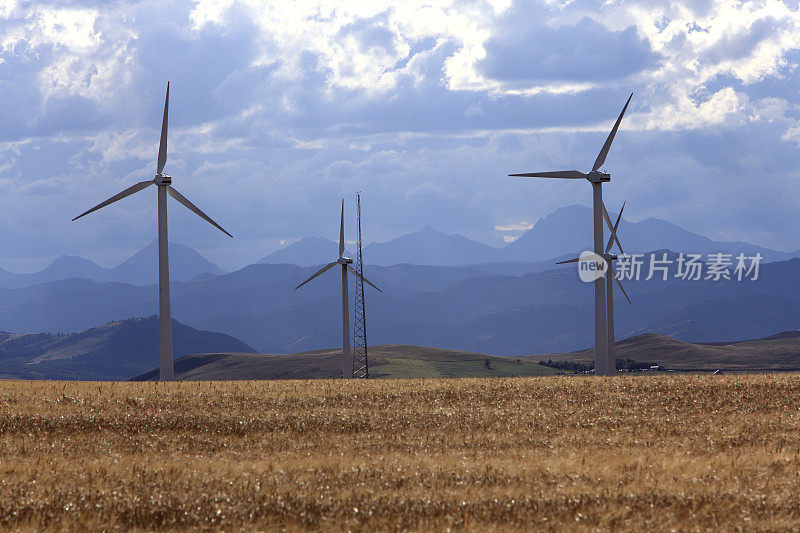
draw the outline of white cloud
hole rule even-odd
[[[495,230],[503,232],[510,231],[526,231],[532,228],[534,225],[526,222],[518,222],[520,223],[515,223],[496,225],[494,226]]]
[[[773,244],[800,245],[789,229],[800,223],[793,206],[795,176],[785,176],[800,144],[800,98],[796,93],[800,22],[797,6],[775,0],[679,3],[663,1],[565,2],[300,0],[295,2],[201,0],[191,3],[146,1],[138,3],[91,2],[63,5],[8,3],[0,4],[0,85],[6,92],[0,136],[1,194],[18,197],[5,216],[58,237],[37,237],[33,228],[12,235],[7,254],[87,253],[118,245],[122,234],[136,246],[152,240],[151,228],[132,225],[153,202],[130,203],[104,216],[104,224],[62,227],[90,199],[111,195],[128,181],[152,175],[165,79],[173,80],[169,166],[183,192],[206,207],[238,236],[236,241],[211,244],[188,222],[175,218],[175,237],[224,257],[259,258],[262,243],[315,233],[328,222],[329,203],[363,188],[371,239],[380,240],[429,224],[490,242],[500,232],[510,240],[555,207],[589,200],[587,191],[560,183],[523,183],[503,178],[508,171],[584,167],[592,162],[629,89],[636,94],[608,162],[616,176],[607,193],[610,203],[630,199],[631,217],[661,216],[710,234],[724,230],[728,235],[773,235]],[[531,59],[525,76],[487,67],[499,38],[521,30],[576,40],[576,49],[566,50],[544,39],[533,48],[527,38],[504,44],[506,67]],[[737,198],[756,175],[760,191],[747,200],[769,206],[757,220],[737,215],[752,209]],[[610,55],[608,64],[585,76],[582,51]],[[60,193],[56,204],[43,194]],[[555,65],[545,77],[540,65]]]

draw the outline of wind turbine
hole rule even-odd
[[[616,371],[615,362],[615,338],[614,321],[613,298],[613,286],[610,281],[606,283],[607,336],[608,350],[607,360],[607,364],[612,373]],[[632,305],[631,301],[614,270],[613,265],[613,261],[619,257],[615,254],[609,253],[613,246],[614,242],[617,242],[620,252],[624,254],[617,236],[617,232],[623,211],[625,206],[625,201],[621,208],[614,226],[609,228],[611,233],[603,255],[604,258],[608,264],[608,269],[617,284],[630,305]],[[581,258],[575,258],[555,263],[560,264],[578,262]],[[604,204],[603,205],[604,214],[608,215]]]
[[[341,216],[339,246],[339,256],[337,260],[326,265],[295,288],[296,290],[318,276],[329,270],[338,264],[342,266],[342,366],[342,378],[348,379],[353,377],[353,361],[350,343],[349,320],[348,271],[352,273],[380,292],[383,292],[376,286],[364,277],[356,270],[352,267],[353,259],[343,256],[345,248],[344,235],[344,201],[343,199]]]
[[[534,177],[572,179],[585,179],[592,184],[593,198],[594,253],[599,257],[603,257],[603,218],[610,227],[611,222],[603,206],[602,197],[602,182],[610,182],[611,175],[599,170],[604,163],[625,112],[633,95],[632,92],[604,144],[590,172],[584,173],[577,170],[508,174],[513,177]],[[613,368],[608,368],[608,352],[606,314],[606,294],[605,279],[602,275],[595,280],[595,372],[599,375],[611,375]]]
[[[167,228],[167,208],[166,195],[168,194],[176,200],[230,237],[229,233],[171,186],[171,177],[162,172],[167,160],[167,145],[169,86],[169,81],[167,87],[155,179],[139,182],[72,219],[73,221],[155,184],[157,188],[159,282],[159,381],[174,381],[174,371],[171,320],[169,282],[168,239]]]

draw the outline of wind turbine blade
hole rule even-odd
[[[615,272],[612,267],[610,270],[617,284],[629,303],[631,305],[633,304],[632,303],[625,290]]]
[[[567,260],[558,262],[555,264],[562,264],[578,262],[581,259],[579,258],[574,258]]]
[[[633,95],[633,93],[631,93],[608,137],[595,162],[592,168],[592,172],[598,170],[604,163],[607,155],[618,129],[624,114]]]
[[[618,238],[616,234],[616,228],[612,224],[610,218],[604,204],[604,202],[602,206],[603,217],[611,233],[611,237],[617,244],[619,248],[620,252],[624,254],[624,251]]]
[[[167,186],[167,190],[170,195],[179,202],[192,211],[227,235],[232,238],[234,237],[192,203],[171,186]]]
[[[339,258],[343,257],[345,247],[344,238],[344,200],[342,200],[341,222],[340,225],[339,249]]]
[[[614,238],[617,233],[618,227],[621,220],[622,213],[626,204],[626,201],[624,201],[617,218],[616,222],[615,222],[612,235],[609,238],[605,251],[605,254],[609,252],[612,246]]]
[[[162,124],[160,141],[157,164],[157,174],[161,174],[167,160],[167,142],[168,120],[169,90],[169,81],[168,81],[166,94]]]
[[[382,293],[382,290],[372,283],[367,279],[359,274],[357,270],[350,265],[348,265],[348,270],[352,272],[354,275],[363,280],[363,281]]]
[[[509,174],[510,177],[536,177],[553,178],[576,179],[586,178],[588,175],[576,170],[570,170],[568,171],[537,172],[514,174]]]
[[[320,275],[333,267],[339,263],[337,262],[332,262],[327,265],[318,271],[295,288],[296,290],[316,277]]]
[[[153,184],[153,180],[148,180],[136,184],[115,195],[101,203],[72,219],[74,221],[88,214],[133,194]]]

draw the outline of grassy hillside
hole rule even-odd
[[[538,376],[556,374],[555,370],[538,365],[539,357],[508,358],[461,351],[406,345],[390,345],[369,347],[371,374],[377,378],[429,378]],[[182,380],[300,379],[336,378],[341,376],[341,350],[319,350],[290,355],[216,354],[192,355],[176,360],[176,378]],[[155,369],[134,378],[134,380],[155,380],[159,376]]]
[[[126,379],[158,364],[158,321],[156,317],[113,322],[77,333],[58,335],[41,333],[16,335],[0,332],[0,378],[35,379],[78,379],[87,380]],[[195,329],[173,321],[173,349],[176,356],[208,351],[253,352],[251,348],[239,340],[225,334]]]
[[[650,332],[617,343],[617,358],[659,364],[669,369],[680,370],[714,370],[718,369],[741,371],[800,370],[800,332],[787,332],[762,339],[724,344],[688,343]],[[371,375],[376,378],[449,378],[472,377],[518,377],[556,374],[556,370],[538,365],[540,360],[573,361],[588,364],[593,362],[594,350],[586,350],[568,353],[505,357],[470,352],[409,345],[386,345],[369,347]],[[289,355],[225,354],[202,354],[183,357],[176,361],[176,378],[182,380],[308,379],[336,378],[341,376],[341,350],[317,350]],[[156,380],[158,375],[155,369],[137,376],[133,380]]]
[[[708,344],[684,342],[661,335],[651,333],[640,335],[617,343],[616,358],[656,362],[670,369],[681,370],[697,369],[760,370],[800,370],[800,331],[791,331],[761,339],[730,343],[716,343]],[[594,354],[593,349],[584,351],[540,357],[589,363],[593,360]]]
[[[0,465],[0,529],[7,531],[409,531],[800,531],[800,459],[800,381],[796,375],[659,376],[644,377],[423,380],[341,380],[150,383],[0,382]]]

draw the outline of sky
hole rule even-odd
[[[0,0],[0,267],[15,271],[36,271],[61,254],[80,255],[111,267],[156,238],[156,191],[153,187],[72,223],[74,216],[134,183],[154,176],[165,85],[171,81],[168,173],[177,189],[234,235],[232,240],[170,199],[170,240],[195,248],[227,270],[237,269],[305,236],[337,237],[340,202],[345,198],[350,241],[356,190],[362,191],[365,241],[384,241],[429,225],[499,247],[560,206],[591,203],[591,186],[581,181],[507,178],[506,173],[569,169],[588,171],[630,92],[635,93],[604,168],[613,175],[603,194],[610,211],[626,201],[626,219],[661,218],[716,239],[746,241],[781,250],[800,249],[800,72],[800,7],[778,1],[450,1],[178,1],[28,2]]]

